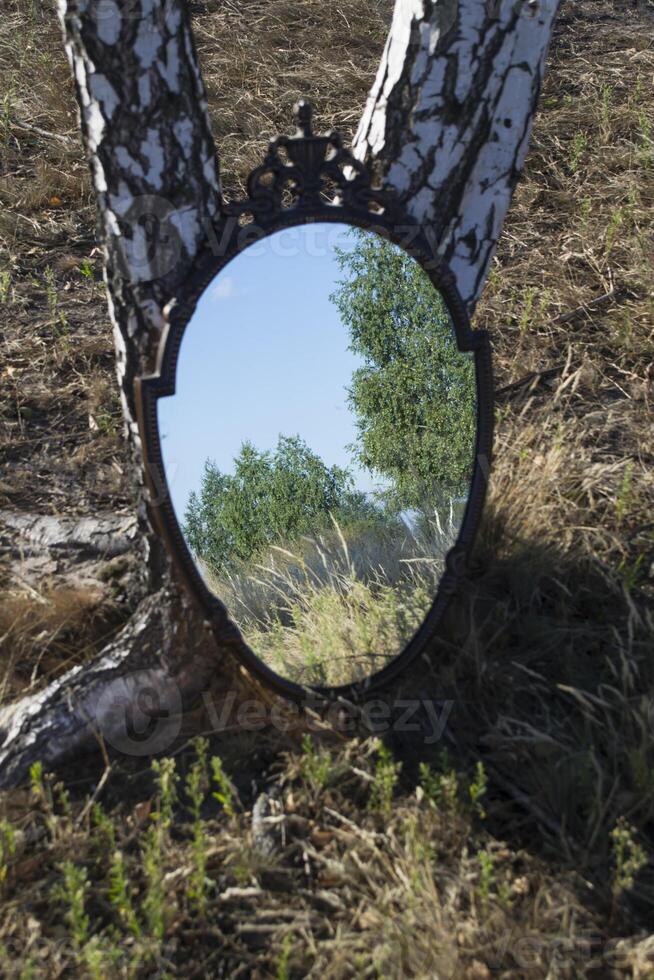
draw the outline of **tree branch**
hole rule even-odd
[[[553,24],[560,0],[398,0],[382,61],[355,139],[356,156],[380,160],[385,182],[396,190],[409,211],[425,225],[437,251],[453,269],[460,291],[471,312],[477,303],[527,149]]]

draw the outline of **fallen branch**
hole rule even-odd
[[[589,313],[607,304],[612,300],[618,301],[627,297],[630,293],[626,287],[614,288],[608,292],[572,310],[562,314],[550,321],[552,325],[570,322],[578,317]]]
[[[555,377],[564,369],[565,364],[560,364],[552,368],[541,371],[531,372],[522,378],[503,387],[495,391],[494,396],[497,402],[508,401],[514,393],[521,391],[526,386],[530,386],[529,391],[530,393],[542,384]]]
[[[45,130],[37,126],[25,122],[14,117],[10,117],[10,125],[17,129],[32,133],[41,137],[59,142],[70,146],[78,141],[74,138],[64,134],[60,134]]]

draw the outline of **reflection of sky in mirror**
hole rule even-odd
[[[348,349],[349,335],[328,295],[343,276],[337,265],[333,247],[350,248],[354,245],[347,226],[321,223],[288,229],[256,243],[231,261],[206,289],[184,334],[177,369],[176,395],[157,402],[163,454],[172,500],[179,517],[183,518],[190,491],[199,489],[206,458],[213,460],[221,471],[230,473],[243,441],[249,440],[260,450],[274,450],[280,433],[286,436],[298,435],[328,464],[349,468],[359,489],[370,492],[381,482],[354,465],[347,446],[357,438],[354,420],[347,403],[347,391],[353,371],[363,362]]]

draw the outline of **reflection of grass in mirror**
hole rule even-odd
[[[218,575],[205,571],[209,587],[224,599],[238,623],[249,645],[268,666],[295,682],[333,686],[354,682],[379,670],[402,650],[423,620],[431,604],[443,566],[443,557],[457,535],[458,521],[452,508],[447,519],[442,523],[437,513],[422,522],[422,529],[396,526],[383,532],[369,526],[336,527],[330,532],[303,538],[286,548],[274,546],[241,569]]]

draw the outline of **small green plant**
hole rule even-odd
[[[0,274],[0,304],[6,305],[10,302],[11,290],[11,275],[9,270],[3,270]]]
[[[161,760],[155,760],[152,765],[159,793],[158,800],[158,808],[153,815],[153,819],[164,832],[168,831],[172,822],[173,809],[177,799],[177,793],[176,788],[178,780],[174,758],[166,758]]]
[[[451,766],[448,754],[445,749],[440,755],[438,768],[434,768],[423,762],[419,766],[419,772],[420,786],[425,797],[432,807],[442,808],[451,814],[458,810],[458,780],[456,772]]]
[[[87,280],[94,280],[94,270],[92,264],[87,258],[80,263],[79,267],[80,274]]]
[[[160,942],[163,938],[165,931],[165,892],[163,880],[163,853],[162,832],[160,824],[148,828],[145,837],[145,842],[143,852],[143,865],[146,883],[146,889],[142,904],[149,930],[154,938]]]
[[[57,835],[58,825],[54,810],[54,805],[50,780],[44,775],[41,761],[36,761],[30,766],[29,775],[31,792],[36,801],[39,803],[44,813],[46,824],[53,838]]]
[[[654,142],[651,124],[644,111],[639,112],[639,122],[641,143],[639,153],[641,166],[645,169],[650,169],[654,160]]]
[[[613,854],[614,868],[612,882],[612,890],[615,904],[622,894],[633,887],[636,875],[647,864],[647,858],[644,850],[635,838],[635,829],[621,817],[610,833]]]
[[[468,787],[469,796],[473,811],[481,818],[484,819],[486,814],[482,801],[486,794],[488,783],[487,777],[483,763],[478,761],[475,768],[475,777]]]
[[[194,741],[197,757],[187,776],[186,783],[186,791],[190,801],[190,808],[193,820],[192,843],[193,867],[188,895],[202,916],[206,908],[206,840],[205,827],[201,812],[202,805],[208,788],[207,767],[207,755],[208,743],[206,739],[198,737]]]
[[[277,963],[276,975],[276,980],[290,980],[290,972],[289,968],[292,945],[292,937],[289,932],[283,937],[282,946]]]
[[[222,807],[227,816],[232,820],[235,816],[235,794],[230,780],[224,771],[222,761],[219,757],[215,756],[211,758],[212,780],[216,787],[212,794],[213,797]]]
[[[395,761],[388,747],[382,744],[378,748],[377,758],[370,796],[370,807],[383,813],[387,814],[391,811],[394,792],[397,784],[401,767],[401,763]]]
[[[114,826],[111,819],[99,803],[95,803],[91,811],[91,821],[92,825],[97,831],[96,838],[110,851],[115,850],[116,844],[116,835]]]
[[[112,856],[109,872],[109,898],[121,921],[130,933],[138,939],[141,934],[141,928],[131,900],[129,879],[124,857],[121,851],[117,850]]]
[[[69,325],[66,315],[60,310],[54,273],[51,267],[47,266],[45,272],[46,296],[47,298],[50,322],[53,332],[59,336],[67,334],[69,330]]]
[[[146,833],[143,851],[143,864],[146,882],[146,889],[143,901],[143,908],[150,931],[157,941],[161,941],[165,931],[166,910],[165,906],[164,869],[164,853],[170,827],[172,823],[173,810],[177,797],[176,787],[178,779],[174,758],[166,758],[161,760],[155,760],[152,765],[158,789],[157,809],[152,815],[153,825],[149,827]]]
[[[16,836],[14,828],[9,821],[2,819],[0,822],[0,889],[1,889],[7,877],[8,871],[8,859],[16,852]]]
[[[64,862],[61,868],[64,880],[59,893],[67,905],[67,909],[65,917],[70,929],[70,933],[74,944],[78,950],[82,950],[89,938],[89,918],[85,910],[85,903],[89,885],[86,869],[76,865],[69,860]]]
[[[489,899],[495,876],[493,855],[488,851],[484,850],[477,851],[477,858],[480,868],[479,882],[477,887],[477,891],[483,905],[486,905]]]
[[[582,132],[578,132],[574,136],[570,150],[569,157],[569,165],[571,172],[576,174],[579,170],[582,157],[587,148],[588,142],[586,134]]]
[[[613,86],[606,84],[601,87],[600,93],[599,108],[600,124],[603,136],[606,140],[611,134],[611,116],[612,106]]]
[[[332,761],[330,753],[324,748],[316,748],[309,734],[304,734],[302,741],[302,747],[303,753],[301,763],[301,770],[303,778],[311,787],[315,791],[326,786],[329,782],[332,774]]]
[[[618,570],[625,590],[628,594],[634,590],[643,579],[645,571],[645,555],[641,553],[637,557],[633,562],[623,558],[618,565]]]
[[[628,461],[626,465],[616,499],[616,518],[618,523],[621,524],[629,510],[631,501],[632,493],[633,461]]]
[[[616,208],[613,212],[609,221],[605,235],[605,247],[604,251],[606,260],[610,257],[614,246],[624,222],[624,213],[622,208]]]
[[[66,819],[72,820],[72,811],[69,794],[66,788],[62,782],[57,782],[54,787],[54,793],[61,812]]]
[[[533,286],[528,286],[524,292],[524,303],[519,322],[519,330],[521,335],[524,335],[531,326],[535,323],[537,324],[543,317],[550,300],[550,296],[547,290],[538,288]],[[537,295],[539,297],[537,302],[536,300]]]
[[[9,147],[9,143],[11,138],[11,111],[12,97],[11,92],[6,92],[2,102],[2,106],[0,112],[0,139],[2,143],[3,154],[6,154]]]

